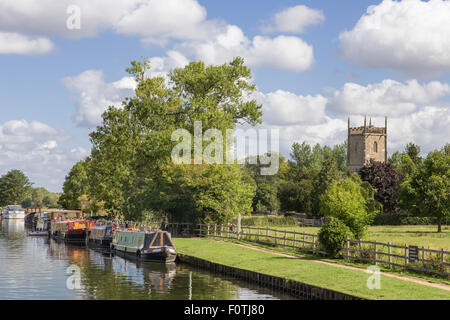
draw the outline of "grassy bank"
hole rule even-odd
[[[216,241],[209,239],[174,239],[177,249],[182,253],[221,264],[294,280],[309,284],[323,287],[369,299],[389,299],[393,300],[414,299],[450,299],[450,295],[448,291],[389,277],[381,276],[381,290],[368,290],[366,283],[370,275],[361,271],[351,270],[321,264],[311,261],[278,256],[271,253],[257,251],[237,246],[230,243]]]

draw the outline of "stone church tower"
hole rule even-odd
[[[364,126],[351,128],[350,125],[350,118],[348,118],[348,139],[347,162],[347,166],[351,171],[356,172],[372,159],[381,162],[387,162],[387,117],[385,117],[385,127],[374,127],[371,123],[371,118],[369,121],[369,125],[367,126],[365,116],[364,121]]]

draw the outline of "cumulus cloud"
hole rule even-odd
[[[305,96],[295,94],[284,90],[279,90],[265,94],[260,92],[256,93],[256,99],[258,103],[263,105],[263,120],[266,125],[284,125],[307,124],[317,124],[324,122],[325,108],[328,99],[320,95],[312,96],[309,95]]]
[[[63,131],[37,121],[15,120],[11,120],[0,125],[0,148],[2,156],[0,158],[0,175],[4,174],[11,169],[18,169],[23,171],[36,185],[45,187],[51,191],[56,192],[61,191],[62,186],[65,176],[75,162],[88,156],[88,151],[81,147],[76,148],[76,153],[59,146],[57,143],[68,139],[67,135]]]
[[[437,73],[450,71],[450,38],[447,33],[450,28],[450,1],[442,0],[423,1],[417,0],[399,1],[385,0],[377,6],[371,6],[366,14],[362,16],[352,30],[342,32],[339,37],[341,54],[346,59],[356,64],[370,68],[395,70],[410,76],[427,76]]]
[[[52,51],[54,47],[53,43],[48,39],[44,37],[31,38],[21,34],[17,33],[4,32],[0,32],[0,54],[8,54],[31,55],[39,55],[46,54]]]
[[[181,48],[189,54],[193,55],[195,59],[200,59],[204,61],[208,64],[220,64],[229,61],[236,56],[243,56],[248,66],[267,66],[299,72],[305,71],[311,68],[314,63],[314,58],[313,47],[305,42],[299,37],[281,35],[274,38],[259,36],[255,36],[252,40],[248,39],[240,28],[229,24],[226,28],[208,40],[200,41],[190,41],[182,44]]]
[[[364,114],[376,116],[399,116],[409,114],[417,110],[418,107],[435,102],[444,96],[450,94],[450,88],[448,84],[435,81],[424,84],[420,84],[417,80],[408,80],[406,84],[392,80],[386,79],[379,83],[375,83],[364,86],[354,83],[346,83],[341,90],[335,91],[334,96],[330,99],[329,106],[330,110],[339,114]]]
[[[262,32],[267,33],[283,32],[288,33],[303,33],[307,27],[324,22],[325,18],[324,14],[320,10],[312,9],[306,6],[302,5],[298,5],[293,7],[287,8],[275,14],[272,18],[271,22],[261,27]]]
[[[136,85],[135,81],[129,77],[125,77],[117,81],[110,83],[104,81],[102,70],[88,70],[74,77],[67,77],[62,79],[63,84],[69,89],[79,95],[76,110],[76,114],[73,119],[75,123],[82,127],[92,128],[101,123],[101,114],[110,106],[120,107],[122,102],[125,97],[132,95]]]

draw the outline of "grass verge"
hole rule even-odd
[[[444,290],[381,275],[381,289],[371,290],[367,288],[367,281],[370,275],[360,271],[352,270],[321,264],[311,261],[278,256],[271,253],[257,251],[247,248],[236,246],[230,243],[216,241],[209,239],[190,238],[192,239],[173,239],[179,252],[217,263],[289,279],[346,293],[368,299],[408,300],[450,299],[450,293]]]

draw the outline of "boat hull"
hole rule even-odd
[[[168,251],[156,252],[148,253],[136,254],[136,252],[128,252],[123,250],[113,249],[112,251],[117,255],[127,259],[135,260],[139,261],[150,262],[165,263],[167,264],[175,262],[177,254],[169,253]]]
[[[66,242],[77,242],[84,243],[86,240],[86,235],[83,231],[83,233],[71,233],[57,232],[53,234],[52,233],[52,237],[57,240],[62,240]]]

